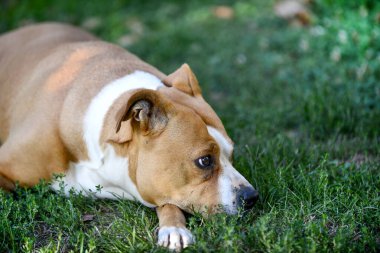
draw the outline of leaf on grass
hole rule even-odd
[[[279,17],[290,21],[298,21],[301,25],[306,25],[310,24],[311,20],[311,15],[309,11],[306,6],[306,2],[299,0],[283,0],[275,4],[274,9],[275,14]]]
[[[117,41],[117,42],[120,46],[125,47],[131,46],[131,45],[136,43],[138,40],[139,39],[137,35],[133,34],[128,34],[121,36]]]
[[[94,219],[95,215],[87,214],[86,214],[82,216],[82,220],[83,222],[92,221]]]
[[[98,17],[90,17],[86,19],[85,19],[81,25],[84,28],[89,30],[93,30],[98,28],[102,24],[102,20]]]
[[[217,6],[213,9],[213,13],[217,18],[224,19],[232,19],[234,16],[234,11],[231,7],[227,6],[226,6],[220,5],[222,6]]]

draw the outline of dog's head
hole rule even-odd
[[[233,143],[228,136],[220,120],[210,106],[206,103],[201,94],[201,90],[195,77],[188,65],[183,65],[180,69],[170,75],[163,81],[165,85],[158,90],[137,90],[124,101],[125,105],[115,115],[115,127],[108,140],[115,148],[118,154],[129,158],[129,176],[135,184],[141,197],[147,202],[158,206],[169,203],[175,205],[188,212],[198,211],[212,213],[222,211],[232,214],[236,213],[239,207],[251,208],[258,198],[258,193],[252,186],[232,165]]]

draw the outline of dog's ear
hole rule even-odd
[[[115,117],[115,126],[114,131],[107,139],[110,141],[118,143],[124,143],[130,141],[133,135],[133,131],[138,131],[143,135],[155,135],[160,133],[164,129],[167,124],[168,120],[166,109],[169,105],[164,100],[156,91],[144,89],[136,92],[131,96],[123,107],[116,112]]]
[[[181,67],[171,74],[164,79],[163,82],[166,86],[171,87],[177,88],[179,90],[192,96],[201,96],[201,89],[195,76],[188,64],[184,63]]]

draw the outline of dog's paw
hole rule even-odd
[[[194,240],[193,236],[189,230],[185,228],[173,227],[174,226],[167,227],[169,226],[165,226],[160,228],[159,227],[158,236],[158,245],[161,246],[169,248],[169,249],[178,251],[182,249],[187,247],[194,242]]]

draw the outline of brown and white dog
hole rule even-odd
[[[158,244],[174,249],[184,248],[195,240],[185,226],[185,220],[182,210],[191,213],[195,211],[209,214],[221,211],[234,215],[240,207],[250,208],[258,198],[258,194],[247,180],[235,170],[231,163],[233,146],[219,118],[203,98],[197,80],[189,66],[185,64],[173,73],[167,76],[120,47],[101,41],[84,31],[67,25],[48,23],[22,28],[0,36],[0,142],[0,189],[13,190],[16,181],[22,186],[28,187],[37,184],[40,179],[52,180],[54,174],[64,173],[63,181],[65,193],[72,189],[101,198],[121,198],[139,201],[149,207],[156,207],[159,221]],[[60,190],[60,181],[52,181],[52,189]]]

